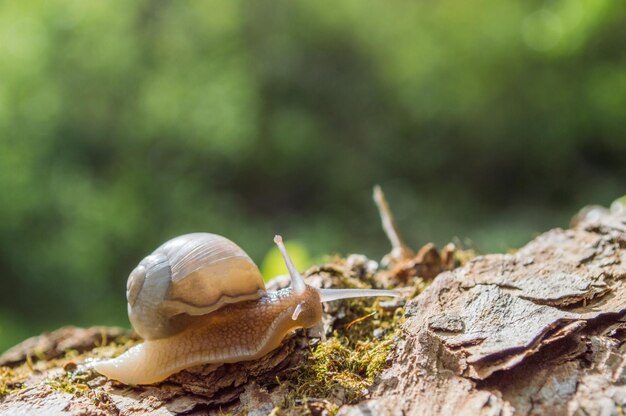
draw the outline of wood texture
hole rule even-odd
[[[459,268],[439,274],[425,291],[406,304],[403,334],[390,355],[387,368],[378,376],[365,401],[340,407],[339,415],[447,415],[456,414],[479,415],[620,415],[626,399],[626,215],[622,209],[580,216],[571,230],[556,229],[541,235],[513,254],[495,254],[478,257]],[[270,381],[298,365],[309,353],[305,337],[297,336],[291,338],[276,351],[255,362],[216,366],[204,366],[180,373],[157,387],[131,388],[114,384],[100,377],[87,381],[90,388],[87,394],[75,395],[61,391],[40,380],[63,369],[48,368],[32,376],[27,388],[0,399],[0,414],[108,414],[131,415],[156,414],[203,414],[216,411],[220,404],[229,412],[265,415],[281,404],[288,390]],[[66,329],[21,344],[0,358],[0,365],[17,365],[37,346],[49,359],[58,356],[66,348],[87,350],[97,343],[109,329],[86,330]]]
[[[626,217],[622,211],[583,218],[570,230],[555,229],[540,236],[514,254],[480,256],[461,268],[440,274],[422,294],[406,305],[405,339],[396,347],[390,366],[380,376],[372,399],[354,406],[346,406],[338,412],[343,415],[378,414],[561,415],[602,415],[623,414],[622,408],[626,403],[626,344],[626,323],[623,317],[626,307]]]

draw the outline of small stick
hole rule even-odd
[[[395,260],[402,260],[413,256],[413,252],[403,241],[395,223],[394,218],[390,210],[384,194],[380,186],[376,184],[373,191],[373,198],[379,211],[383,229],[392,246],[392,250],[389,255]]]
[[[368,314],[358,318],[354,320],[347,324],[346,329],[347,330],[349,330],[351,326],[364,320],[376,314],[376,311],[375,311]]]

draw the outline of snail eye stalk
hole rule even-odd
[[[288,253],[282,239],[281,235],[275,235],[274,241],[278,247],[281,253],[290,275],[291,281],[291,287],[295,294],[303,294],[306,289],[306,285],[301,275],[294,266],[293,262]]]

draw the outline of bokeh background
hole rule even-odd
[[[591,0],[291,1],[24,1],[0,1],[0,352],[25,337],[66,324],[109,324],[126,326],[125,279],[137,262],[167,238],[200,229],[231,237],[262,264],[278,231],[290,240],[303,268],[323,254],[358,252],[379,259],[389,248],[370,197],[373,184],[382,184],[409,245],[416,247],[426,242],[467,241],[482,253],[516,248],[544,229],[567,225],[572,214],[586,203],[609,203],[626,192],[626,8],[623,1]]]

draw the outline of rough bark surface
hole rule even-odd
[[[371,400],[339,410],[341,415],[381,414],[562,415],[605,415],[622,414],[626,401],[626,319],[626,214],[621,210],[582,217],[571,230],[555,229],[540,236],[515,253],[482,256],[453,271],[440,274],[426,290],[406,305],[405,313],[409,318],[404,326],[405,334],[390,359],[391,365],[379,377]]]
[[[406,322],[384,369],[370,389],[366,400],[339,408],[340,415],[401,414],[535,415],[558,414],[587,415],[620,415],[626,403],[626,214],[623,210],[602,211],[580,217],[570,230],[555,229],[539,236],[514,254],[497,254],[478,257],[459,268],[439,274],[423,292],[405,305]],[[131,388],[97,377],[83,381],[89,387],[78,394],[62,391],[45,380],[74,369],[54,367],[54,359],[70,348],[81,353],[120,335],[120,330],[106,328],[84,329],[67,328],[26,341],[0,357],[0,365],[13,366],[21,364],[36,351],[42,360],[35,363],[24,388],[0,398],[0,414],[108,414],[131,415],[154,414],[204,414],[218,411],[218,405],[227,412],[266,415],[282,403],[289,387],[275,383],[276,377],[289,372],[307,357],[308,349],[304,336],[292,337],[274,352],[259,361],[218,366],[204,366],[179,373],[158,386]],[[324,413],[323,400],[311,400],[310,411]]]

